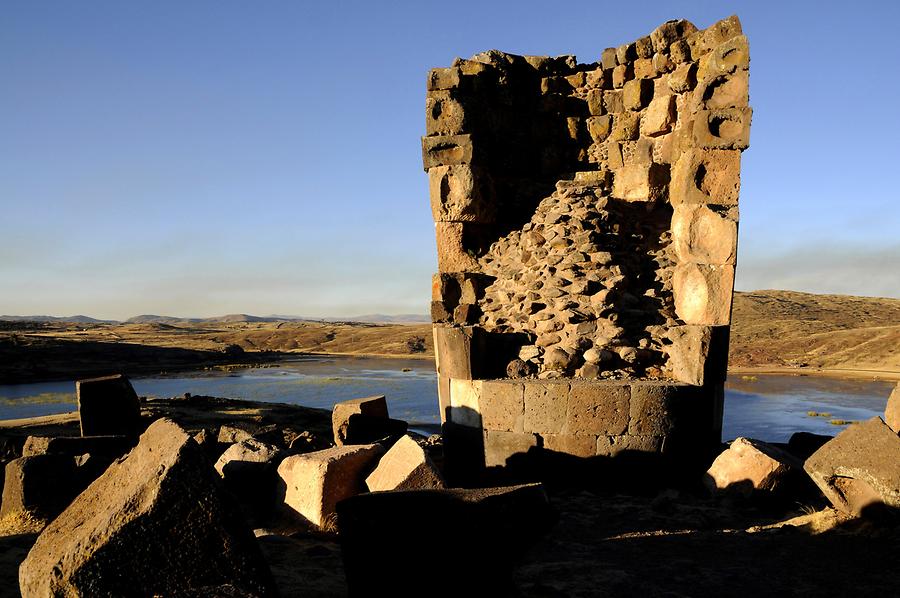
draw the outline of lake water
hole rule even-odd
[[[431,433],[439,429],[436,378],[432,361],[423,360],[335,357],[309,357],[268,367],[245,368],[231,371],[205,371],[150,378],[135,378],[131,380],[139,396],[172,397],[186,393],[262,401],[280,402],[330,409],[335,402],[364,396],[385,394],[392,417],[407,420],[416,431]],[[834,435],[845,426],[832,424],[832,420],[857,421],[881,414],[894,383],[862,380],[845,380],[807,376],[773,375],[750,377],[731,375],[726,387],[723,438],[746,436],[782,443],[796,430]],[[74,382],[56,382],[18,385],[0,385],[0,420],[72,411],[75,407]]]

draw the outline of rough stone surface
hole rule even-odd
[[[42,521],[50,520],[59,514],[75,497],[82,488],[77,475],[75,459],[71,456],[55,454],[45,454],[14,459],[6,464],[0,518],[17,517]]]
[[[277,472],[284,485],[283,502],[290,510],[320,528],[330,529],[334,526],[335,508],[338,502],[365,490],[364,480],[385,450],[379,444],[345,446],[288,457],[279,465]]]
[[[132,596],[138,587],[143,595],[176,595],[196,589],[230,584],[246,593],[263,596],[275,596],[274,582],[251,531],[224,493],[218,476],[194,441],[184,430],[169,420],[158,420],[142,435],[137,446],[122,460],[115,463],[68,506],[40,535],[19,570],[20,589],[24,597],[64,596]]]
[[[82,436],[115,435],[135,435],[140,432],[141,423],[140,414],[140,402],[128,378],[122,375],[103,377],[76,381],[76,394]]]
[[[900,434],[900,383],[898,383],[893,390],[888,399],[885,411],[885,415],[884,419],[887,425],[895,432]]]
[[[804,468],[811,478],[837,509],[850,513],[858,514],[868,507],[882,503],[890,507],[900,508],[900,437],[877,416],[864,422],[853,424],[824,445],[805,461]]]
[[[345,443],[348,421],[351,415],[360,414],[375,417],[388,418],[388,410],[385,396],[380,395],[343,401],[335,404],[332,410],[332,426],[335,444],[341,446]]]
[[[749,496],[756,491],[775,493],[783,491],[791,486],[796,475],[801,472],[802,463],[791,455],[771,445],[757,440],[740,437],[733,441],[729,447],[717,457],[707,472],[704,482],[710,490],[731,492]]]
[[[387,452],[380,460],[376,468],[366,479],[366,485],[369,491],[408,490],[442,488],[444,484],[441,474],[425,451],[414,439],[407,435],[400,438]]]
[[[116,458],[125,454],[136,444],[136,438],[120,435],[112,435],[109,436],[55,437],[28,436],[22,450],[23,457],[47,454],[59,454],[73,456],[79,456],[88,454]]]

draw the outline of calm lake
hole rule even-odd
[[[431,433],[439,429],[436,382],[433,361],[423,360],[335,357],[308,357],[267,367],[246,368],[230,371],[205,371],[131,380],[138,394],[150,397],[173,397],[187,393],[263,401],[281,402],[330,409],[335,402],[358,397],[380,394],[386,395],[392,417],[407,420],[416,431]],[[881,415],[894,383],[862,380],[843,380],[812,376],[762,375],[754,378],[732,375],[727,383],[723,435],[726,440],[742,435],[777,442],[786,441],[795,430],[833,435],[845,427],[830,422],[840,420],[855,421]],[[74,382],[55,382],[17,385],[0,385],[0,419],[18,418],[72,411],[75,407]]]

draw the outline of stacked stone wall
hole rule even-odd
[[[635,384],[655,384],[679,396],[704,407],[691,417],[702,422],[704,443],[721,427],[721,397],[736,258],[740,154],[748,145],[751,110],[748,105],[749,50],[736,16],[701,31],[686,21],[669,21],[638,41],[602,51],[598,62],[580,65],[573,56],[533,57],[490,51],[428,73],[423,155],[436,227],[439,272],[433,279],[432,304],[442,417],[445,422],[482,430],[487,465],[499,464],[490,454],[490,436],[518,434],[520,446],[575,454],[608,456],[615,446],[663,454],[670,430],[641,430],[642,408],[607,402],[608,393],[632,397]],[[495,429],[484,419],[511,383],[524,391],[566,386],[568,392],[547,401],[548,418],[564,424],[554,430]],[[575,424],[579,411],[618,413],[624,425],[588,432]]]

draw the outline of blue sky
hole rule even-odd
[[[702,28],[736,12],[751,44],[751,103],[755,110],[750,145],[743,158],[738,289],[774,288],[900,297],[900,200],[895,183],[900,133],[900,51],[895,32],[900,10],[894,2],[492,2],[68,2],[6,0],[0,7],[0,314],[81,314],[118,318],[149,312],[188,316],[230,313],[329,315],[426,312],[436,263],[433,230],[418,140],[424,129],[424,83],[427,70],[490,48],[525,54],[576,54],[581,62],[595,62],[604,48],[636,39],[670,18],[687,18]]]

